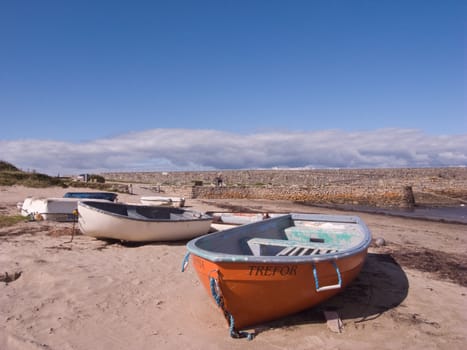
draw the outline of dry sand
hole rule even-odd
[[[125,245],[98,240],[78,234],[70,241],[73,224],[48,221],[20,223],[0,230],[0,275],[5,281],[5,272],[17,280],[0,283],[0,350],[19,349],[80,349],[84,350],[113,349],[141,350],[150,349],[370,349],[463,349],[467,343],[467,291],[466,254],[467,226],[360,213],[375,238],[384,238],[388,244],[383,247],[372,247],[362,273],[344,292],[320,306],[252,329],[257,334],[252,341],[230,338],[226,322],[210,297],[202,288],[191,265],[183,274],[181,268],[186,242]],[[217,210],[221,207],[236,206],[264,211],[337,213],[332,210],[298,205],[283,201],[205,201],[188,199],[187,206],[200,210]],[[62,196],[66,190],[60,188],[34,189],[14,186],[0,188],[0,215],[17,213],[16,203],[28,196]],[[344,323],[343,333],[334,333],[327,326],[323,314],[325,310],[336,310]],[[119,195],[120,201],[137,202],[140,196],[149,194],[140,186],[134,186],[135,195]]]

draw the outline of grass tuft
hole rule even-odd
[[[23,216],[19,215],[10,216],[6,216],[0,215],[0,228],[2,228],[12,226],[20,222],[23,222],[27,220],[27,218]]]

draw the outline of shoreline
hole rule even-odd
[[[437,207],[425,206],[417,206],[412,209],[389,209],[374,207],[369,207],[346,205],[320,205],[306,202],[294,201],[289,201],[292,203],[310,208],[335,210],[335,211],[355,213],[356,214],[363,213],[410,219],[453,224],[460,224],[467,225],[467,206],[446,207],[446,206]],[[236,205],[229,205],[227,204],[222,206],[225,209],[229,209],[233,211],[243,211],[250,209]],[[208,203],[210,199],[198,199]],[[454,212],[454,216],[450,215],[451,210]],[[224,202],[228,202],[228,200],[223,200]]]

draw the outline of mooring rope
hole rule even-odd
[[[189,259],[190,255],[190,252],[187,252],[184,257],[183,261],[182,262],[182,267],[181,272],[184,272],[188,266]]]
[[[220,292],[221,292],[219,287],[218,282],[215,278],[210,276],[210,285],[211,293],[217,305],[221,308],[229,322],[229,330],[231,338],[247,338],[248,340],[252,340],[254,336],[253,334],[248,332],[242,331],[235,331],[235,321],[233,315],[225,309],[223,298]]]

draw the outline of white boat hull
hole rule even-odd
[[[76,219],[74,212],[77,208],[78,198],[41,198],[29,197],[24,200],[20,210],[21,210],[21,215],[26,216],[30,216],[36,219],[43,220],[72,221]]]
[[[141,197],[140,200],[143,205],[162,206],[184,207],[185,205],[185,199],[182,197],[175,197],[153,196],[144,196],[146,197]]]
[[[112,203],[115,206],[128,207],[128,212],[135,211],[134,218],[129,214],[118,214],[109,212],[105,210],[96,209],[91,202],[79,202],[78,207],[79,217],[78,221],[80,230],[83,234],[97,238],[102,238],[115,239],[125,241],[141,242],[150,241],[169,241],[190,239],[205,234],[209,232],[212,219],[211,217],[199,213],[176,208],[156,207],[120,204]],[[165,219],[142,217],[138,218],[138,213],[149,212],[151,208],[154,211],[171,211],[169,216]]]
[[[261,213],[239,212],[209,212],[206,214],[213,216],[214,223],[232,226],[235,226],[247,224],[264,220],[264,219],[286,215],[285,213]]]

